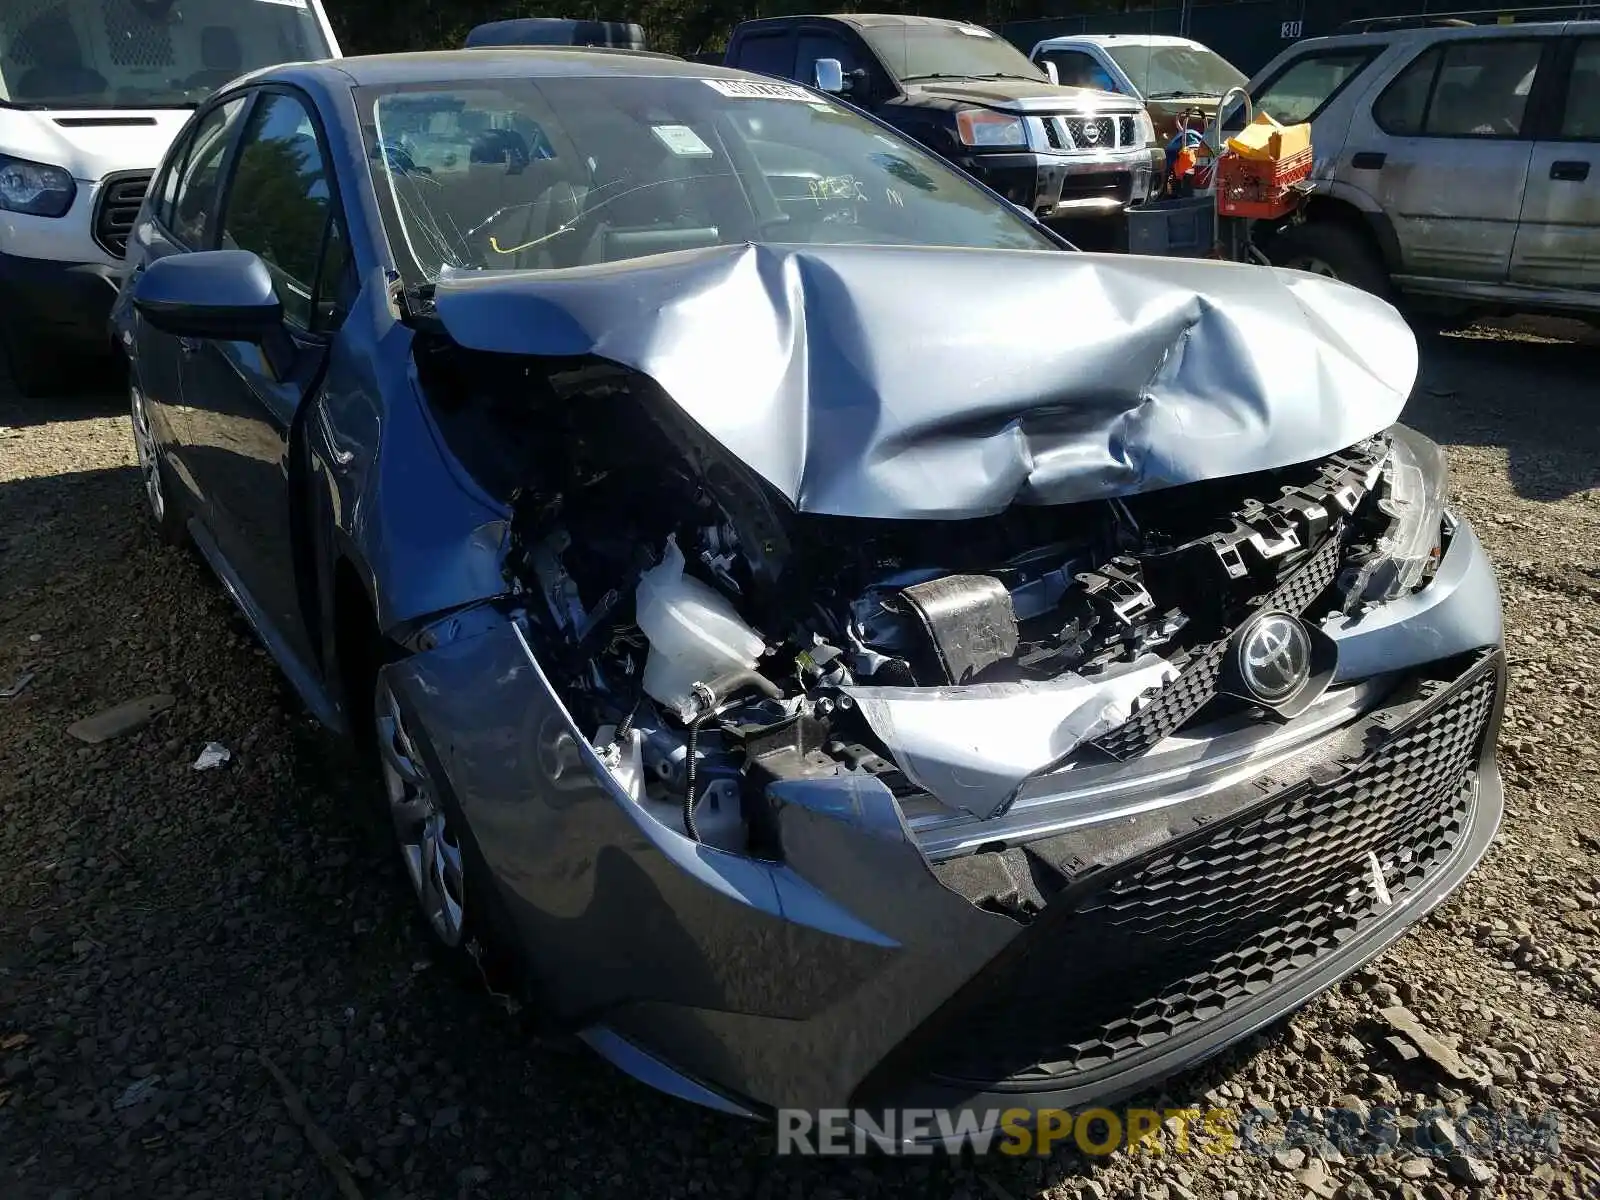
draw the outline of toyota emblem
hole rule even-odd
[[[1239,631],[1235,652],[1239,679],[1250,694],[1265,705],[1280,704],[1295,695],[1309,680],[1311,664],[1311,640],[1300,620],[1283,613],[1267,613],[1259,616]]]

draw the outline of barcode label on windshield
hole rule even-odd
[[[817,103],[819,98],[797,85],[772,82],[732,79],[703,79],[705,84],[727,97],[736,98],[789,100],[807,103]]]

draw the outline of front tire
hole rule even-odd
[[[1344,282],[1385,299],[1390,297],[1392,286],[1387,270],[1375,250],[1361,233],[1345,225],[1333,222],[1312,220],[1286,229],[1276,235],[1267,247],[1267,252],[1274,265],[1308,272]]]

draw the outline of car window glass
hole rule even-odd
[[[1394,136],[1415,136],[1421,134],[1428,101],[1442,54],[1441,48],[1435,47],[1422,53],[1394,78],[1373,105],[1373,119],[1381,130]]]
[[[908,24],[866,25],[859,32],[892,76],[902,82],[946,78],[1011,78],[1042,82],[1046,79],[1042,68],[1009,42],[981,26],[963,22],[944,24]]]
[[[1364,46],[1310,53],[1295,60],[1251,97],[1256,113],[1266,112],[1282,124],[1296,124],[1312,120],[1340,91],[1352,81],[1383,47],[1379,46]],[[1236,115],[1225,127],[1237,127],[1238,119]]]
[[[795,74],[795,79],[811,86],[815,80],[815,64],[819,59],[832,58],[838,60],[847,79],[851,72],[865,66],[854,48],[842,38],[826,33],[806,32],[799,35]]]
[[[1578,42],[1572,67],[1561,131],[1561,137],[1590,140],[1600,140],[1600,38],[1589,38]]]
[[[271,273],[286,319],[303,328],[312,328],[312,292],[330,208],[330,195],[322,150],[310,114],[295,97],[279,93],[266,95],[252,113],[241,140],[236,166],[227,193],[222,228],[222,246],[252,251],[265,262]]]
[[[554,77],[360,90],[363,130],[395,259],[415,276],[431,281],[446,268],[550,270],[691,249],[751,243],[913,245],[1046,249],[1056,245],[1015,210],[930,154],[848,109],[791,84],[677,77]],[[504,147],[498,155],[462,149],[467,125]]]
[[[791,76],[794,66],[794,45],[787,33],[746,36],[739,44],[738,68],[759,73],[787,77]]]
[[[1063,85],[1090,88],[1105,91],[1117,91],[1116,84],[1108,71],[1098,60],[1084,52],[1064,50],[1045,50],[1039,56],[1040,60],[1054,63],[1057,69],[1059,83]]]
[[[356,274],[347,234],[341,221],[337,218],[329,224],[317,275],[314,330],[325,331],[336,329],[344,320],[354,299],[356,288]]]
[[[1425,118],[1424,133],[1433,136],[1479,136],[1518,137],[1542,51],[1542,42],[1531,40],[1487,39],[1455,42],[1446,45]]]
[[[305,0],[277,0],[261,3],[223,0],[0,0],[0,99],[42,108],[93,110],[144,110],[199,105],[220,87],[239,76],[273,64],[321,59],[332,54],[319,13]]]
[[[244,106],[244,97],[238,97],[205,115],[196,127],[189,154],[184,164],[176,192],[170,228],[180,242],[192,249],[211,248],[213,231],[208,227],[214,211],[224,156],[231,139],[231,133]]]
[[[171,228],[175,200],[184,160],[192,141],[191,137],[186,135],[179,138],[169,152],[163,164],[159,180],[152,188],[153,201],[152,214],[163,226]]]
[[[1221,56],[1205,47],[1196,45],[1141,45],[1137,43],[1119,43],[1107,46],[1106,51],[1144,96],[1156,99],[1219,96],[1233,87],[1246,85],[1247,77]]]

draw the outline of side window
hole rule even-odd
[[[336,216],[328,225],[318,271],[315,297],[313,331],[330,331],[342,324],[354,300],[357,287],[357,277],[348,239],[341,220]]]
[[[848,81],[851,72],[864,66],[855,48],[843,39],[831,34],[819,32],[804,32],[799,35],[795,72],[795,78],[806,85],[813,84],[815,79],[815,63],[820,59],[832,58],[838,60]]]
[[[737,67],[757,73],[793,78],[794,58],[794,46],[787,31],[773,33],[748,36],[740,41]]]
[[[1565,109],[1561,126],[1561,138],[1600,141],[1600,38],[1587,38],[1577,44],[1568,85]]]
[[[1281,123],[1287,125],[1311,121],[1384,49],[1383,44],[1309,52],[1289,62],[1251,98],[1255,112],[1265,112]],[[1224,128],[1238,128],[1236,123],[1242,114],[1236,109]]]
[[[297,98],[281,93],[270,93],[256,105],[243,133],[234,173],[227,190],[222,223],[222,246],[252,251],[264,261],[271,272],[286,319],[305,330],[315,326],[313,294],[332,203],[324,156],[309,112]]]
[[[1443,56],[1442,48],[1436,46],[1427,50],[1415,59],[1392,80],[1373,105],[1372,113],[1374,121],[1382,131],[1394,136],[1417,136],[1422,134],[1429,97],[1432,92],[1439,64]]]
[[[1110,92],[1117,90],[1115,82],[1102,64],[1090,55],[1081,51],[1058,50],[1046,50],[1039,55],[1040,61],[1050,61],[1056,65],[1059,81],[1062,85],[1083,87]]]
[[[185,158],[193,140],[186,129],[170,149],[163,163],[158,181],[151,189],[152,200],[151,215],[163,226],[171,228],[177,189]]]
[[[1536,40],[1486,39],[1452,42],[1445,46],[1423,123],[1424,136],[1519,137],[1544,44]]]
[[[245,102],[243,97],[238,97],[206,114],[196,126],[174,195],[170,229],[179,242],[191,249],[211,249],[215,230],[209,227],[215,207],[225,155]]]

